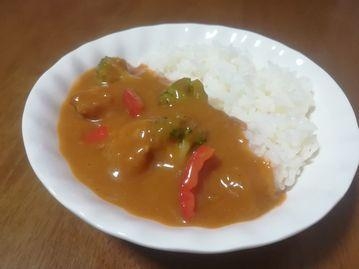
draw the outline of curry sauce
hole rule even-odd
[[[161,99],[172,83],[145,67],[133,68],[122,62],[124,73],[114,75],[119,79],[109,79],[110,73],[104,77],[99,68],[90,70],[83,74],[71,89],[67,99],[62,106],[58,126],[60,149],[76,177],[105,200],[115,204],[138,216],[154,220],[172,226],[192,225],[206,227],[217,227],[256,218],[281,203],[285,197],[285,193],[278,193],[274,185],[273,170],[267,161],[254,155],[250,150],[243,132],[247,126],[239,120],[231,117],[209,105],[207,100],[202,98],[187,98],[169,105]],[[206,161],[199,174],[198,184],[193,190],[195,197],[195,214],[188,222],[183,219],[179,204],[179,190],[186,163],[190,155],[201,143],[214,149],[214,155]],[[140,113],[131,114],[123,97],[129,89],[141,98]],[[108,134],[101,138],[101,134],[92,132],[100,127]],[[100,137],[96,142],[96,135]]]

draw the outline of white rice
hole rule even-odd
[[[211,104],[215,107],[223,110],[228,114],[236,117],[247,123],[246,137],[249,141],[249,145],[256,155],[269,160],[274,170],[276,187],[280,190],[286,190],[294,185],[303,168],[318,149],[318,144],[315,133],[316,127],[309,119],[310,112],[314,107],[313,95],[309,79],[299,77],[295,73],[269,62],[265,67],[258,67],[251,59],[250,55],[232,48],[205,44],[207,45],[190,45],[163,50],[160,54],[152,55],[145,61],[149,66],[170,79],[175,80],[183,77],[198,78],[203,82]]]

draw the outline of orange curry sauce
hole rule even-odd
[[[207,101],[203,102],[193,98],[188,98],[171,106],[159,105],[159,96],[168,86],[170,82],[143,66],[137,68],[128,68],[128,72],[119,79],[110,83],[99,83],[95,68],[87,71],[75,83],[62,107],[58,127],[60,150],[77,178],[102,198],[123,208],[133,214],[173,226],[181,226],[190,225],[206,227],[217,227],[256,218],[278,205],[285,199],[285,194],[276,192],[272,168],[265,160],[254,155],[250,150],[243,132],[245,124],[210,106]],[[157,141],[157,147],[151,147],[148,132],[158,119],[175,118],[179,116],[189,119],[207,133],[205,144],[215,149],[214,156],[206,162],[199,176],[199,182],[194,190],[196,201],[194,217],[186,223],[182,218],[179,202],[179,191],[183,170],[193,148],[183,156],[179,143],[168,138]],[[135,91],[142,100],[144,108],[138,117],[131,117],[124,104],[122,95],[127,88]],[[94,143],[87,143],[83,138],[98,125],[106,126],[109,135],[104,139]]]

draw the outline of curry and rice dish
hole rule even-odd
[[[74,86],[62,108],[59,125],[60,148],[76,177],[104,199],[120,206],[134,214],[170,225],[192,225],[208,227],[215,227],[255,218],[284,201],[285,194],[277,191],[274,182],[272,169],[267,161],[253,154],[248,146],[247,140],[243,133],[246,127],[244,123],[208,105],[208,98],[200,81],[184,78],[171,82],[144,66],[133,68],[122,59],[106,57],[99,63],[98,67],[83,74]]]
[[[206,76],[187,65],[183,56],[177,62],[160,67],[165,73],[157,70],[163,63],[154,64],[157,72],[144,65],[133,67],[123,59],[114,57],[104,57],[96,67],[86,72],[75,83],[62,107],[58,126],[60,149],[76,177],[103,199],[119,206],[132,214],[173,226],[186,226],[217,227],[257,218],[283,202],[286,196],[286,190],[293,185],[302,168],[318,148],[313,126],[307,117],[312,98],[310,91],[302,93],[299,99],[297,93],[302,91],[301,83],[290,85],[280,94],[290,100],[285,103],[294,106],[286,108],[274,92],[257,86],[252,81],[250,91],[236,91],[237,98],[226,89],[221,89],[221,99],[212,87],[220,88],[220,84],[215,82],[216,74],[212,72],[210,76]],[[230,109],[238,107],[229,103],[244,99],[249,92],[257,103],[262,90],[275,102],[274,112],[262,111],[264,106],[259,107],[248,101],[242,105],[248,109],[240,111],[244,120]],[[215,60],[221,65],[236,61],[224,58]],[[263,84],[266,74],[252,77]],[[224,85],[232,85],[225,81],[226,74],[222,72]],[[276,127],[274,131],[267,127],[271,124]],[[208,59],[214,55],[211,49],[209,57],[201,56]],[[248,74],[242,72],[248,81]],[[296,125],[291,124],[292,119],[296,121]],[[181,73],[181,68],[189,73]],[[232,74],[229,69],[227,79]],[[286,77],[282,76],[282,80],[286,83]]]

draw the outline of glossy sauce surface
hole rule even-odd
[[[274,185],[273,172],[268,162],[254,155],[249,149],[243,132],[245,124],[213,108],[206,102],[190,99],[178,103],[172,107],[159,105],[158,98],[161,92],[167,88],[169,82],[143,67],[137,74],[128,76],[106,86],[99,86],[95,70],[90,70],[81,76],[71,90],[62,108],[58,126],[60,149],[77,178],[104,199],[121,207],[133,214],[172,226],[192,225],[206,227],[217,227],[258,217],[282,202],[285,198],[285,194],[277,192]],[[156,119],[166,117],[174,118],[179,115],[191,119],[202,129],[207,131],[208,136],[205,144],[215,149],[215,156],[206,162],[200,174],[199,184],[195,189],[196,201],[195,216],[187,223],[182,220],[179,204],[179,189],[183,170],[190,153],[185,156],[180,156],[178,143],[167,140],[158,142],[158,147],[152,150],[149,158],[147,134]],[[125,89],[132,89],[140,96],[144,103],[144,109],[139,117],[134,118],[129,115],[122,101],[122,94]],[[82,142],[84,135],[100,124],[108,127],[109,135],[103,142],[90,144]],[[91,91],[81,99],[88,98],[91,104],[97,103],[94,111],[82,106],[82,115],[72,106],[76,96]]]

